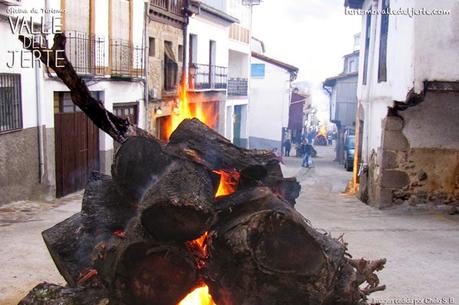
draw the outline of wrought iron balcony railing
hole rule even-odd
[[[112,76],[125,77],[143,77],[144,57],[144,48],[140,46],[136,46],[131,44],[127,41],[111,39],[110,42],[110,67]]]
[[[223,67],[219,66],[202,64],[191,64],[189,70],[189,74],[190,88],[195,90],[216,89],[227,89],[227,67]]]
[[[242,78],[230,78],[228,81],[228,95],[231,96],[238,96],[236,97],[244,96],[248,96],[248,79]]]
[[[83,75],[105,75],[106,57],[106,43],[105,38],[94,35],[88,33],[72,31],[69,31],[65,33],[66,35],[66,54],[78,74]]]
[[[83,32],[69,31],[66,34],[66,54],[78,74],[86,76],[102,76],[110,74],[119,77],[142,77],[144,68],[144,48],[140,46],[135,46],[127,41],[119,40],[108,40],[102,36],[98,36]]]
[[[151,0],[150,3],[152,7],[157,7],[162,9],[165,11],[170,12],[176,15],[181,16],[183,15],[183,9],[184,1],[182,0]]]

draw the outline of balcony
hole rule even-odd
[[[158,8],[166,12],[169,12],[178,16],[183,16],[183,9],[184,1],[182,0],[151,0],[150,3],[151,6],[154,10],[154,8]]]
[[[242,78],[230,78],[228,81],[228,96],[239,97],[244,97],[248,96],[248,79]]]
[[[190,89],[199,90],[225,90],[227,87],[227,67],[223,67],[219,66],[202,64],[191,64],[189,70],[189,75]]]
[[[109,40],[102,36],[98,36],[83,32],[69,31],[65,33],[66,37],[66,55],[79,75],[90,77],[111,75],[115,77],[135,78],[143,76],[144,58],[144,48],[140,46],[134,46],[127,41],[117,40]]]
[[[120,40],[116,40],[112,39],[110,42],[110,59],[111,75],[116,77],[137,78],[143,76],[144,58],[144,50],[141,46],[137,46],[133,45],[127,41]]]
[[[78,74],[91,76],[100,75],[104,75],[105,73],[106,51],[105,53],[106,45],[105,37],[100,37],[82,32],[70,31],[65,33],[66,37],[66,54],[71,63]]]

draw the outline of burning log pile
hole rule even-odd
[[[44,283],[35,288],[19,304],[108,304],[131,305],[149,304],[162,305],[313,305],[317,304],[342,305],[366,304],[366,298],[370,293],[384,289],[375,273],[383,268],[385,260],[370,261],[350,259],[345,243],[315,229],[294,207],[301,185],[293,178],[284,178],[277,158],[271,152],[241,149],[196,119],[185,119],[172,134],[168,143],[162,143],[147,133],[108,112],[101,103],[92,99],[87,88],[66,59],[64,68],[57,67],[52,59],[50,66],[71,90],[74,103],[90,116],[98,126],[122,144],[116,153],[111,176],[94,172],[85,190],[81,212],[43,232],[43,238],[59,271],[68,283],[68,288]],[[54,48],[63,48],[66,40],[62,35],[56,35]]]

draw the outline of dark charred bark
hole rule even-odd
[[[163,151],[162,145],[154,139],[142,137],[131,137],[117,150],[112,167],[112,172],[113,180],[122,192],[134,202],[139,203],[147,190],[157,183],[166,169],[171,163],[173,158]]]
[[[102,289],[72,288],[64,287],[52,284],[45,283],[41,283],[34,288],[26,297],[20,301],[18,305],[61,305],[65,304],[90,305],[109,305],[108,292]]]
[[[286,202],[277,197],[268,188],[256,188],[239,192],[218,202],[219,220],[209,238],[209,256],[206,268],[206,281],[217,304],[222,305],[238,304],[243,305],[275,305],[288,304],[292,305],[341,304],[358,304],[362,299],[362,293],[352,280],[358,273],[345,256],[346,246],[326,234],[320,233],[309,225],[307,221]],[[347,268],[351,273],[351,277],[343,276],[341,271]]]
[[[154,184],[147,192],[141,204],[141,222],[147,231],[160,240],[180,242],[188,241],[196,239],[208,231],[214,220],[214,210],[213,203],[216,190],[216,186],[213,182],[212,175],[207,169],[200,165],[187,161],[177,159],[168,166],[163,173],[160,179],[159,183]]]
[[[280,195],[293,205],[295,204],[295,199],[299,196],[300,186],[295,178],[284,178],[279,163],[279,159],[271,152],[263,150],[249,150],[237,147],[228,140],[215,131],[196,119],[192,119],[183,121],[172,134],[169,142],[165,148],[168,152],[180,158],[185,158],[204,165],[211,170],[238,170],[241,175],[241,179],[238,189],[242,189],[255,186],[268,186],[276,193]]]
[[[279,162],[275,155],[268,151],[248,150],[240,148],[234,145],[227,139],[214,130],[207,126],[197,119],[185,119],[172,134],[166,147],[167,151],[181,158],[185,157],[196,162],[204,165],[213,170],[224,169],[234,169],[241,171],[251,166],[265,166],[272,163],[276,164]]]
[[[95,269],[97,269],[101,280],[110,293],[111,301],[129,305],[155,304],[160,305],[175,305],[189,293],[199,282],[197,250],[184,244],[159,242],[144,229],[137,216],[130,221],[123,234],[118,238],[109,240],[94,263]]]
[[[46,245],[60,273],[72,287],[81,286],[101,286],[99,275],[94,266],[95,261],[99,258],[110,240],[119,238],[119,234],[124,231],[126,226],[136,213],[135,207],[130,205],[118,192],[110,177],[95,172],[91,177],[84,195],[81,212],[56,225],[42,233]]]

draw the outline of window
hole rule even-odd
[[[265,74],[265,64],[252,64],[251,67],[251,76],[253,77],[260,78],[264,78]]]
[[[388,11],[389,13],[390,1],[388,0],[383,0],[382,5],[383,14],[381,16],[380,42],[379,53],[378,77],[378,82],[382,82],[387,81],[387,42],[388,36],[389,16]]]
[[[190,40],[189,47],[189,63],[192,64],[197,64],[197,45],[198,39],[197,35],[191,34],[190,33],[189,40]]]
[[[178,45],[178,60],[179,62],[183,62],[184,54],[183,55],[184,48],[183,50],[183,45]]]
[[[372,19],[370,14],[369,14],[367,15],[366,16],[366,24],[365,43],[364,59],[363,76],[362,81],[365,86],[367,83],[368,66],[369,52],[370,41],[371,29],[371,19]]]
[[[354,59],[350,59],[349,62],[348,69],[348,73],[352,73],[355,72],[354,69],[355,62]]]
[[[131,123],[137,125],[138,123],[138,105],[135,101],[131,103],[124,103],[114,104],[113,107],[113,113],[118,116],[124,119],[128,119]]]
[[[156,56],[156,42],[154,37],[150,37],[149,40],[149,56],[152,57]]]
[[[0,133],[14,130],[21,129],[23,125],[22,116],[22,108],[21,85],[21,78],[20,74],[7,74],[1,73],[0,76]]]
[[[174,52],[172,46],[172,42],[168,41],[164,41],[164,89],[167,91],[175,90],[177,85],[178,75],[178,65],[174,55]]]
[[[70,92],[63,92],[58,91],[54,92],[54,112],[55,114],[60,113],[69,113],[82,112],[82,110],[77,106],[73,103]],[[91,91],[90,93],[93,98],[99,101],[101,101],[101,91]]]

